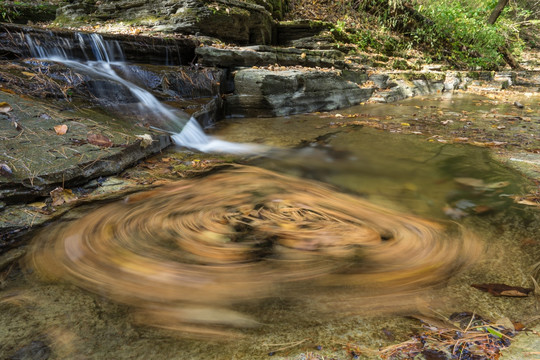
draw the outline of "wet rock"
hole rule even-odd
[[[216,96],[207,103],[199,110],[192,115],[203,127],[210,127],[215,125],[216,119],[220,119],[224,117],[223,108],[223,102],[221,96]]]
[[[49,48],[64,52],[71,57],[77,59],[86,59],[92,54],[91,43],[85,39],[85,34],[79,36],[80,32],[65,30],[57,30],[53,33],[49,30],[12,24],[0,24],[0,59],[16,59],[32,57],[31,50],[27,43],[27,35],[32,37],[34,41],[45,45]],[[115,34],[102,34],[104,40],[110,42],[115,46],[121,47],[126,61],[136,63],[163,64],[173,65],[190,64],[195,56],[194,50],[200,44],[197,39],[177,37],[173,39]]]
[[[347,67],[342,53],[336,50],[306,50],[291,48],[283,48],[267,46],[253,46],[237,49],[223,49],[212,47],[201,47],[195,50],[199,58],[199,63],[206,66],[216,66],[229,68],[240,67],[267,66],[267,65],[292,66],[300,65],[306,67],[333,67],[342,69]]]
[[[48,360],[51,354],[51,350],[44,342],[40,341],[32,341],[30,344],[20,349],[14,354],[7,359],[10,360]]]
[[[523,109],[525,106],[519,102],[517,101],[515,101],[514,104],[514,106],[520,109]]]
[[[444,91],[444,73],[434,74],[432,73],[428,74],[420,72],[416,73],[405,73],[385,74],[390,77],[386,81],[386,85],[389,89],[377,93],[371,100],[389,103],[420,95],[425,95]],[[381,76],[378,84],[383,85],[382,79],[385,77]],[[373,76],[369,78],[371,80]]]
[[[16,105],[11,116],[17,117],[24,131],[23,136],[7,121],[0,121],[0,131],[4,137],[0,143],[0,161],[9,166],[12,171],[10,177],[0,173],[0,200],[8,204],[23,201],[28,201],[41,196],[47,196],[51,190],[62,184],[66,187],[83,183],[94,177],[116,173],[143,158],[157,152],[171,144],[169,137],[100,112],[87,110],[80,112],[74,110],[62,112],[60,108],[31,99],[27,99],[1,92],[0,101],[5,101]],[[112,147],[104,148],[88,143],[88,134],[103,134],[111,139]],[[141,147],[140,140],[135,135],[143,135],[150,132],[154,140],[151,145],[145,148]],[[65,135],[58,135],[54,129],[55,125],[66,125],[68,130]],[[42,113],[48,113],[48,118],[41,117]]]
[[[235,77],[235,91],[233,95],[226,98],[226,113],[230,116],[268,117],[337,109],[354,105],[366,100],[371,96],[373,89],[369,88],[360,88],[356,83],[343,79],[339,72],[333,71],[324,72],[291,70],[285,71],[275,71],[252,69],[238,71]]]

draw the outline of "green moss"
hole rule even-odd
[[[418,80],[433,81],[444,81],[445,77],[445,73],[440,72],[408,72],[406,73],[402,73],[395,75],[395,78],[400,79],[402,79],[408,81]]]
[[[10,4],[5,2],[0,2],[0,21],[5,21],[24,24],[29,21],[36,22],[43,22],[55,20],[58,5],[46,4],[39,4],[16,2]]]
[[[406,60],[402,59],[395,59],[392,64],[392,68],[398,70],[406,70],[410,67],[409,66]]]

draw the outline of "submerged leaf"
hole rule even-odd
[[[107,137],[101,134],[88,134],[87,139],[88,143],[98,146],[105,147],[111,147],[113,144],[111,140]]]
[[[491,283],[489,284],[472,284],[471,286],[475,288],[489,293],[495,296],[520,297],[525,297],[529,295],[533,290],[532,288],[525,288],[517,286],[511,286],[504,284]]]
[[[480,179],[464,177],[458,177],[454,179],[455,182],[461,185],[478,188],[484,187],[485,185],[484,181]]]

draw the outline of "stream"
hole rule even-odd
[[[153,126],[171,133],[175,145],[157,159],[183,154],[222,153],[234,155],[234,163],[198,178],[177,180],[158,188],[133,194],[120,201],[84,205],[34,235],[21,269],[10,272],[0,293],[0,355],[10,359],[325,359],[380,358],[378,350],[408,340],[422,328],[416,317],[437,318],[470,311],[494,322],[510,320],[524,324],[538,314],[536,297],[496,297],[470,285],[497,283],[529,287],[540,257],[538,209],[517,204],[514,198],[531,190],[530,180],[492,158],[490,149],[470,145],[430,141],[420,135],[387,132],[358,123],[343,124],[343,114],[366,113],[384,116],[420,117],[448,107],[480,114],[488,110],[475,105],[479,96],[460,95],[446,102],[437,97],[406,100],[398,106],[371,104],[328,114],[309,114],[267,119],[227,119],[205,133],[195,119],[158,101],[151,93],[125,79],[121,51],[118,45],[102,43],[97,35],[80,39],[93,42],[94,55],[80,62],[68,58],[68,54],[53,52],[28,40],[35,56],[64,64],[80,72],[119,83],[139,100],[138,112],[153,120]]]

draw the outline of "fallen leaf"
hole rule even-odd
[[[88,143],[98,146],[105,147],[111,147],[113,144],[111,140],[105,136],[101,134],[88,134],[87,139]]]
[[[35,77],[36,75],[36,74],[28,72],[23,71],[22,74],[31,78]]]
[[[484,187],[485,185],[484,181],[480,179],[464,177],[459,177],[454,179],[455,182],[461,185],[478,188]]]
[[[65,203],[70,203],[77,200],[78,199],[76,195],[69,189],[65,189],[61,187],[57,187],[57,188],[51,191],[50,195],[53,201],[52,204],[53,206],[57,206],[61,205]]]
[[[0,102],[0,113],[4,113],[4,114],[9,112],[13,110],[13,108],[6,102]]]
[[[509,186],[510,184],[510,182],[506,181],[499,181],[501,182],[497,182],[486,184],[485,188],[488,189],[497,189]]]
[[[27,205],[29,206],[29,207],[37,209],[43,209],[47,207],[47,204],[44,202],[35,202]]]
[[[540,203],[536,201],[525,199],[516,199],[515,197],[515,202],[519,204],[531,206],[540,206]]]
[[[472,284],[471,286],[475,288],[489,293],[495,296],[520,297],[525,297],[529,295],[533,290],[532,288],[525,288],[517,286],[511,286],[503,284],[491,283],[489,284]]]
[[[507,142],[494,141],[490,142],[484,142],[486,143],[474,141],[473,140],[472,145],[473,145],[481,147],[495,147],[502,146],[508,144]]]
[[[440,122],[442,123],[440,124],[445,125],[452,124],[453,122],[453,120],[445,120]]]
[[[403,122],[402,121],[401,126],[408,127],[412,126],[408,123],[404,122]]]
[[[57,135],[62,135],[66,134],[66,133],[68,129],[67,125],[63,124],[62,125],[58,125],[54,126],[54,129]]]

